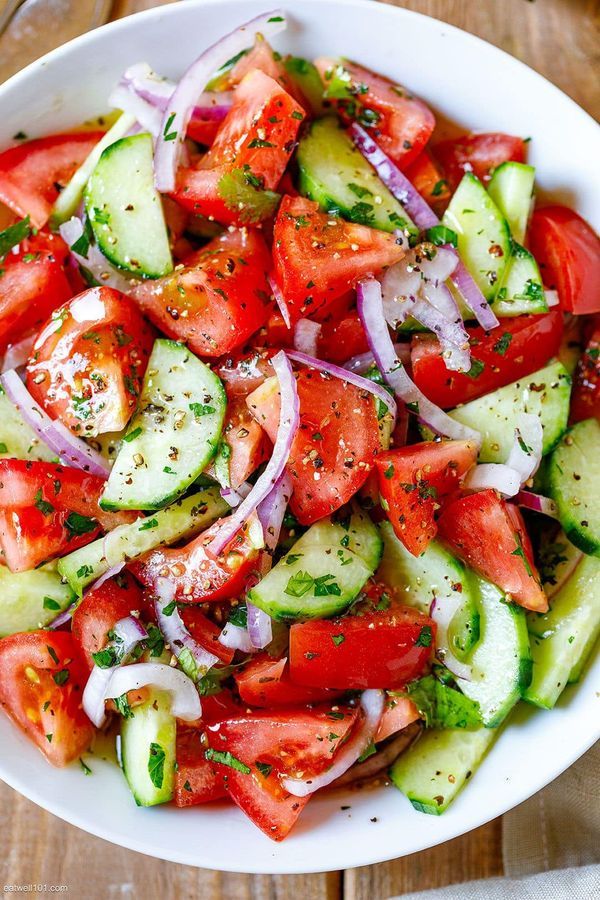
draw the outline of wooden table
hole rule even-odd
[[[37,883],[68,886],[68,897],[89,900],[122,897],[202,898],[206,900],[329,900],[340,897],[356,900],[383,900],[391,895],[502,874],[500,819],[436,848],[384,864],[319,875],[297,876],[258,876],[225,874],[158,861],[116,847],[69,826],[0,784],[0,886]],[[472,32],[505,49],[549,78],[591,113],[600,117],[600,96],[597,86],[598,15],[600,11],[598,0],[403,0],[388,1],[436,17]],[[159,4],[153,0],[115,0],[114,15],[121,16]]]

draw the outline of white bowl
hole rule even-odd
[[[428,848],[473,829],[517,805],[551,781],[578,758],[600,737],[600,658],[596,660],[579,685],[567,689],[554,712],[539,711],[522,704],[470,784],[441,818],[415,812],[407,800],[392,787],[317,797],[307,807],[289,838],[279,845],[267,839],[234,805],[213,805],[184,810],[167,807],[138,810],[117,767],[99,760],[92,760],[93,777],[86,777],[78,766],[55,771],[3,716],[0,720],[0,778],[45,809],[91,833],[125,847],[172,861],[219,870],[262,873],[307,873],[371,864]],[[522,64],[487,43],[436,20],[390,6],[357,0],[289,0],[290,27],[277,46],[307,56],[343,54],[395,78],[467,129],[502,131],[531,137],[530,160],[537,168],[539,185],[552,196],[569,203],[600,228],[600,201],[596,167],[600,154],[599,132],[593,120],[556,88]],[[109,89],[127,65],[145,59],[158,71],[175,78],[200,51],[223,33],[269,7],[269,0],[189,0],[121,20],[82,37],[29,66],[0,88],[0,147],[6,146],[20,129],[33,136],[59,131],[105,110]]]

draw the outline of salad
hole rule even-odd
[[[573,209],[535,203],[535,169],[526,163],[527,139],[501,134],[440,135],[432,111],[406,88],[347,59],[284,56],[269,44],[287,24],[277,9],[247,22],[204,52],[174,84],[142,62],[128,67],[106,102],[111,114],[66,133],[31,139],[21,132],[0,156],[0,383],[0,706],[53,766],[78,765],[92,777],[99,738],[114,742],[125,780],[138,806],[233,801],[270,839],[285,839],[312,795],[321,790],[379,779],[393,785],[422,813],[442,814],[474,773],[517,702],[551,710],[567,685],[581,677],[600,630],[600,241]]]

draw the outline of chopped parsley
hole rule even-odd
[[[123,437],[123,441],[128,443],[134,440],[142,434],[143,430],[141,427],[138,427]]]
[[[59,603],[52,598],[45,596],[43,599],[43,608],[54,611],[59,611],[61,608]]]
[[[0,232],[0,261],[4,259],[10,250],[28,237],[31,233],[29,222],[29,216],[26,216],[25,218],[1,231]]]
[[[415,646],[424,647],[430,647],[432,643],[433,636],[431,626],[426,625],[421,628],[421,630],[416,642],[415,641]]]
[[[485,367],[485,363],[477,359],[471,357],[471,366],[469,370],[465,373],[468,377],[476,378],[484,371]]]
[[[151,518],[145,520],[139,527],[138,531],[142,531],[149,530],[156,528],[159,524],[157,518]]]
[[[216,411],[215,407],[205,404],[195,402],[189,404],[189,408],[192,412],[195,418],[199,418],[206,415],[215,413]]]
[[[256,223],[272,214],[275,210],[280,200],[280,195],[273,191],[262,189],[262,182],[248,169],[237,168],[223,175],[219,180],[217,186],[217,191],[227,208],[235,211],[237,216],[243,224]]]
[[[73,512],[68,515],[65,524],[71,534],[77,536],[89,533],[97,529],[98,523],[92,518]]]
[[[54,506],[50,503],[42,498],[42,491],[40,488],[35,495],[34,506],[46,517],[52,514],[55,510]]]
[[[500,338],[495,342],[492,348],[494,352],[504,357],[508,349],[513,338],[512,333],[508,332],[504,332]]]
[[[331,635],[333,643],[336,647],[341,645],[345,640],[345,635],[340,633],[341,634]]]
[[[449,244],[457,248],[458,242],[458,237],[456,232],[443,224],[439,224],[428,228],[426,234],[428,240],[436,246],[441,246]]]
[[[228,751],[220,751],[209,748],[205,752],[205,757],[207,760],[216,762],[231,768],[244,774],[250,774],[252,769],[234,756]]]
[[[165,751],[159,743],[151,742],[148,761],[148,773],[151,781],[157,789],[161,789],[163,785],[164,779]]]
[[[163,132],[163,139],[168,142],[173,141],[177,138],[178,131],[170,131],[172,125],[175,119],[176,115],[174,112],[169,117],[165,125]]]
[[[269,764],[260,762],[256,762],[255,765],[258,771],[266,778],[270,775],[273,767]]]
[[[68,681],[70,674],[69,669],[65,668],[53,674],[53,679],[55,683],[59,686],[63,685]]]

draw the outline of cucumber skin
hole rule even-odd
[[[588,507],[586,499],[574,508],[580,511],[578,516],[574,516],[572,500],[578,499],[576,490],[565,493],[565,485],[572,487],[576,482],[572,480],[572,473],[569,468],[569,458],[575,455],[570,449],[574,440],[582,434],[592,458],[586,458],[584,462],[594,462],[600,458],[600,424],[592,418],[578,423],[569,429],[555,448],[549,463],[547,479],[549,495],[557,505],[559,520],[569,541],[586,554],[600,558],[600,532],[587,531],[580,523],[588,519],[582,519]],[[595,495],[589,499],[597,505],[598,499]],[[598,485],[597,478],[595,483],[596,489]],[[595,525],[599,518],[597,513]],[[564,470],[569,469],[569,474]],[[591,511],[595,512],[592,505]]]
[[[0,638],[21,632],[31,631],[48,626],[53,620],[76,599],[75,594],[69,586],[62,583],[55,561],[33,570],[13,574],[4,566],[0,567]],[[43,601],[46,596],[59,604],[59,609],[55,610],[44,608]]]
[[[512,161],[507,161],[499,165],[494,171],[487,188],[489,194],[507,220],[514,240],[521,243],[524,239],[531,203],[535,178],[535,167],[526,164]],[[518,204],[521,208],[516,211],[515,192],[511,190],[517,181],[520,189]],[[511,216],[509,212],[518,217],[511,224]],[[526,196],[523,196],[523,187],[527,187],[528,192]]]
[[[173,797],[176,754],[176,721],[170,712],[170,696],[164,692],[152,691],[147,701],[132,709],[133,715],[131,719],[123,719],[121,725],[121,751],[123,772],[138,806],[147,807],[169,802]],[[159,744],[165,753],[163,783],[160,788],[153,785],[147,771],[150,752],[150,745],[154,742]],[[140,749],[146,749],[141,759],[137,758],[138,742],[143,745]],[[139,778],[147,783],[140,785]]]

